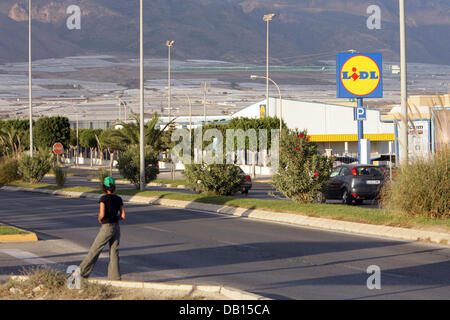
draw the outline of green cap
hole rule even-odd
[[[110,178],[109,176],[105,178],[103,184],[108,187],[112,187],[110,186],[115,185],[115,181],[111,176]]]

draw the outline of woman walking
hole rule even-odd
[[[121,280],[118,249],[120,240],[120,232],[119,221],[125,219],[126,215],[123,203],[122,198],[115,194],[115,180],[111,177],[105,177],[103,184],[103,190],[105,193],[99,200],[100,207],[98,219],[102,226],[87,256],[80,265],[80,276],[87,279],[93,270],[99,256],[106,244],[109,244],[109,253],[108,280]]]

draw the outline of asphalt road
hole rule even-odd
[[[152,206],[126,204],[128,218],[121,225],[120,261],[124,280],[226,285],[278,299],[450,299],[450,247],[372,238],[263,222],[253,220],[195,211]],[[0,192],[0,221],[37,232],[41,241],[32,243],[0,243],[0,275],[18,273],[23,266],[35,264],[51,264],[57,268],[64,269],[71,265],[79,265],[100,228],[96,219],[98,204],[92,200],[54,197],[40,194]],[[366,285],[368,277],[367,268],[375,264],[381,268],[381,290],[369,290]],[[108,255],[106,249],[98,261],[93,276],[106,278]]]

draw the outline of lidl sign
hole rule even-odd
[[[260,117],[261,119],[266,118],[266,105],[264,104],[265,105],[260,105]]]
[[[337,98],[382,98],[383,94],[382,53],[337,53]]]

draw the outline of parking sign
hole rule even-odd
[[[367,108],[365,107],[356,107],[358,108],[354,108],[354,120],[357,121],[363,121],[367,120]]]

